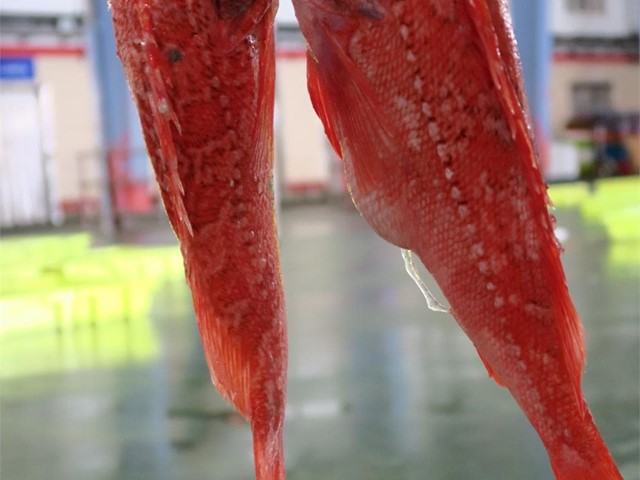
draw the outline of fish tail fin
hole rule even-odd
[[[254,459],[256,476],[256,480],[285,480],[285,468],[283,442],[281,430],[276,432],[264,428],[257,424],[252,424]]]
[[[550,452],[550,460],[553,471],[557,480],[622,480],[622,476],[616,465],[593,420],[590,413],[587,409],[583,423],[584,429],[576,441],[578,446],[568,443],[559,445]]]

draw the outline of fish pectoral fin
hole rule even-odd
[[[320,119],[325,129],[325,133],[337,155],[342,159],[342,150],[338,138],[327,113],[325,104],[322,97],[322,91],[320,83],[317,63],[307,51],[307,85],[312,105],[316,113]]]
[[[221,0],[214,3],[216,7],[217,18],[213,23],[211,30],[213,38],[213,49],[216,54],[221,55],[227,55],[233,51],[242,41],[248,41],[252,33],[268,11],[273,7],[273,0],[258,0],[239,2],[235,0]]]
[[[335,149],[341,153],[343,159],[348,158],[353,161],[352,165],[355,183],[362,192],[369,192],[398,168],[394,161],[401,157],[397,145],[402,133],[373,91],[372,87],[360,68],[356,66],[326,26],[321,22],[316,22],[314,32],[319,37],[308,57],[310,94],[330,140]],[[351,156],[351,152],[358,154]]]
[[[192,227],[183,201],[184,189],[179,173],[178,164],[178,155],[174,140],[174,135],[181,135],[181,127],[170,97],[171,77],[165,63],[165,57],[161,52],[155,38],[151,12],[149,4],[136,4],[138,26],[145,39],[144,46],[145,61],[144,73],[148,91],[148,100],[153,117],[154,128],[160,150],[160,155],[163,161],[162,169],[164,170],[166,180],[162,182],[164,187],[168,190],[169,197],[181,223],[175,226],[180,229],[185,229],[189,234],[193,235]]]
[[[497,374],[491,365],[488,361],[476,347],[478,354],[488,373],[489,377],[493,379],[498,385],[502,387],[506,387],[506,385],[502,378]]]

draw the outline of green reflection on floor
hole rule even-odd
[[[611,241],[640,241],[640,177],[636,176],[605,179],[595,182],[590,188],[586,183],[582,182],[567,184],[552,185],[549,189],[549,195],[555,206],[559,208],[578,207],[583,217],[589,222],[603,225]]]
[[[287,299],[289,354],[288,400],[285,438],[288,479],[411,480],[418,479],[449,480],[552,480],[548,459],[540,441],[509,394],[489,379],[473,346],[452,318],[428,310],[419,291],[404,271],[399,251],[375,236],[354,209],[335,204],[284,209],[281,218],[282,269]],[[2,479],[191,480],[209,479],[242,480],[253,478],[251,436],[248,426],[232,413],[212,387],[178,254],[174,252],[176,280],[157,286],[150,322],[146,313],[127,322],[120,316],[106,315],[106,309],[123,310],[121,289],[147,293],[144,277],[164,274],[163,257],[137,262],[149,249],[112,249],[90,250],[103,258],[99,269],[68,254],[62,270],[69,281],[83,276],[92,279],[91,286],[110,285],[114,290],[103,291],[111,305],[90,306],[90,297],[101,292],[84,287],[58,336],[53,323],[25,330],[34,334],[29,346],[17,347],[10,354],[30,363],[29,356],[48,351],[48,375],[26,375],[3,380],[1,401]],[[640,480],[638,386],[638,268],[630,268],[629,258],[637,258],[632,241],[612,240],[601,222],[585,221],[578,208],[558,209],[558,225],[568,232],[563,259],[572,296],[587,330],[589,362],[582,381],[595,419],[626,479]],[[145,239],[174,239],[168,227],[145,225]],[[101,315],[94,335],[90,309]],[[158,353],[145,351],[142,339],[149,339]],[[65,362],[50,357],[65,351]],[[129,280],[107,281],[111,276]]]
[[[567,208],[580,206],[589,196],[589,185],[585,182],[571,182],[573,183],[555,184],[549,187],[548,192],[550,198],[556,208]]]
[[[607,258],[608,260],[608,264],[614,272],[619,271],[627,271],[637,273],[640,269],[640,241],[630,241],[628,242],[617,242],[610,245]]]
[[[21,237],[3,241],[0,258],[2,277],[0,284],[0,377],[5,378],[80,368],[93,368],[149,358],[157,354],[157,341],[150,326],[148,316],[152,295],[161,282],[183,275],[180,253],[176,247],[147,247],[113,246],[90,249],[91,237],[86,234],[59,236]]]

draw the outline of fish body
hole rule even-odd
[[[415,252],[438,283],[451,306],[451,313],[476,347],[492,378],[506,386],[539,434],[558,480],[601,480],[622,478],[592,419],[580,385],[585,355],[581,323],[569,296],[543,180],[538,168],[519,63],[506,0],[294,0],[297,18],[308,45],[308,86],[314,107],[323,122],[330,141],[343,160],[347,182],[353,200],[365,220],[382,237],[396,246]]]
[[[111,0],[118,53],[140,116],[144,136],[167,215],[179,241],[184,260],[186,277],[191,290],[200,333],[212,380],[223,396],[249,421],[253,434],[256,477],[260,480],[281,480],[285,477],[282,447],[287,357],[285,314],[279,262],[272,187],[273,159],[274,49],[273,23],[277,2],[269,0],[218,1],[192,0]]]

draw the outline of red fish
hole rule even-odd
[[[271,0],[111,0],[118,52],[141,119],[144,135],[168,217],[180,243],[188,283],[191,288],[199,329],[213,383],[227,400],[250,422],[253,434],[256,477],[260,480],[280,480],[285,478],[282,445],[287,357],[285,314],[280,271],[272,188],[273,158],[274,50],[273,21],[278,2]]]
[[[539,434],[558,480],[601,480],[622,478],[594,423],[581,390],[581,376],[585,357],[581,323],[570,298],[546,197],[546,188],[539,172],[507,0],[293,0],[297,16],[308,45],[308,88],[331,143],[344,161],[345,174],[354,203],[370,226],[389,243],[415,252],[438,283],[451,306],[451,313],[474,344],[493,379],[507,387]]]

